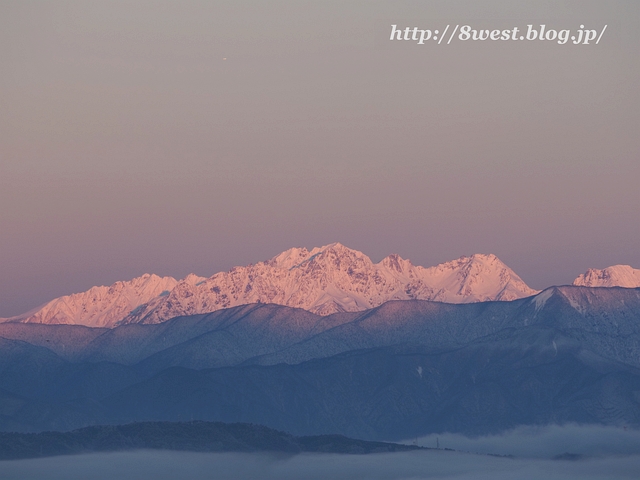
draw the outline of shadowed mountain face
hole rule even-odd
[[[156,325],[126,325],[109,330],[62,325],[0,324],[0,426],[1,430],[35,431],[47,429],[71,429],[99,423],[113,424],[145,420],[208,420],[258,423],[300,435],[338,433],[366,439],[397,439],[444,431],[480,434],[495,432],[521,424],[577,422],[640,427],[640,289],[615,288],[553,287],[529,299],[456,305],[422,301],[395,301],[367,311],[323,316],[279,305],[247,305],[196,316],[180,317]]]

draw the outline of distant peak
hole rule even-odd
[[[492,263],[495,262],[504,263],[494,254],[490,254],[477,253],[470,256],[469,259],[473,261],[479,261]]]
[[[454,260],[445,262],[430,268],[456,269],[465,265],[469,266],[482,264],[483,265],[491,265],[495,264],[501,267],[509,268],[495,255],[491,254],[476,253],[469,256],[464,255]]]
[[[338,242],[336,242],[322,247],[321,246],[319,250],[323,252],[327,251],[344,252],[353,252],[355,253],[362,254],[362,252],[352,249],[349,248],[342,244]]]
[[[281,253],[273,257],[268,261],[266,263],[273,266],[286,269],[290,269],[304,261],[309,257],[310,253],[305,247],[295,247],[284,251]]]
[[[580,275],[574,280],[573,285],[577,286],[598,287],[612,287],[617,286],[621,287],[634,288],[640,287],[640,269],[635,269],[628,265],[616,265],[601,269],[588,269],[585,273]]]
[[[195,285],[205,280],[207,279],[205,277],[201,277],[195,274],[191,273],[190,273],[181,281],[183,282],[191,285]]]
[[[380,264],[387,268],[398,272],[402,272],[409,268],[413,266],[409,259],[403,259],[400,255],[396,254],[390,254],[381,261]]]

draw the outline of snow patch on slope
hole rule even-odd
[[[553,296],[554,292],[554,288],[549,288],[534,297],[535,309],[536,313],[540,311],[546,304],[549,299]]]

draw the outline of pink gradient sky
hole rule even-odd
[[[640,55],[640,1],[603,2],[426,1],[237,1],[165,2],[1,2],[0,13],[0,316],[19,314],[54,297],[150,272],[181,277],[191,272],[207,276],[230,267],[264,260],[292,246],[317,246],[337,241],[368,254],[376,261],[393,252],[426,266],[473,253],[495,253],[534,288],[570,282],[588,268],[624,263],[640,269]],[[390,45],[377,40],[379,26],[393,23],[440,24],[439,18],[461,23],[508,24],[546,23],[561,28],[610,25],[601,45],[584,47],[513,43],[436,46]]]

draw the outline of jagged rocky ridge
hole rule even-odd
[[[428,268],[417,266],[397,255],[390,255],[375,265],[365,254],[336,243],[309,251],[305,248],[292,248],[267,261],[218,273],[208,278],[191,275],[179,281],[172,278],[145,275],[128,282],[118,282],[110,287],[95,287],[86,292],[58,298],[31,312],[4,320],[12,322],[81,325],[104,327],[133,323],[160,323],[177,316],[207,313],[234,306],[255,303],[270,303],[300,308],[322,315],[360,311],[380,305],[387,301],[415,299],[459,303],[523,298],[537,293],[494,255],[477,254]]]
[[[159,324],[129,324],[110,329],[75,326],[9,323],[0,325],[0,430],[73,429],[94,424],[168,420],[200,420],[256,423],[302,435],[336,433],[367,439],[397,439],[446,430],[477,434],[494,432],[520,425],[572,422],[640,427],[640,289],[570,287],[552,287],[535,296],[514,301],[450,304],[425,301],[392,301],[366,311],[323,316],[285,306],[257,304],[235,307],[203,315],[181,317]]]

